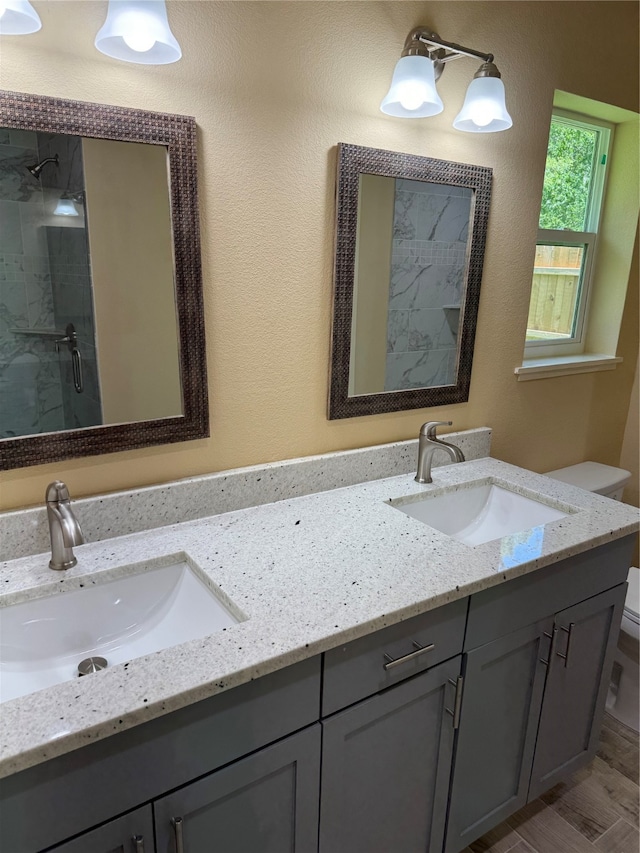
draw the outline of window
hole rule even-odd
[[[583,351],[586,319],[588,308],[591,274],[597,239],[611,137],[611,126],[597,121],[554,110],[550,129],[526,338],[525,357],[530,358],[575,354]]]

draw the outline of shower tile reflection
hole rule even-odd
[[[62,192],[84,190],[81,138],[12,130],[0,129],[0,438],[54,431],[102,423],[96,356],[91,279],[84,219],[58,224],[62,218],[54,215],[55,205]],[[71,377],[71,354],[65,346],[56,349],[55,340],[63,335],[69,321],[77,325],[79,345],[84,359],[85,389],[81,395],[76,392]],[[29,167],[57,154],[60,162],[45,164],[38,179],[29,172]]]
[[[385,378],[385,391],[455,384],[457,358],[457,335],[461,304],[464,296],[467,245],[473,192],[467,188],[398,178],[396,183],[387,329],[387,356]]]

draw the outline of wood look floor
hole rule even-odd
[[[561,783],[514,815],[501,825],[467,847],[463,853],[640,853],[639,812],[639,735],[606,714],[597,756],[589,766],[575,774],[570,783]]]

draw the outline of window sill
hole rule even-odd
[[[622,358],[603,354],[577,354],[573,355],[530,359],[524,359],[522,365],[513,369],[518,381],[526,381],[598,371],[613,370],[618,363],[622,362]]]

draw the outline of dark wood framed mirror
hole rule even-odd
[[[3,470],[79,457],[197,439],[209,435],[205,340],[198,208],[195,118],[4,91],[0,93],[0,211],[3,221],[0,249],[0,466]]]
[[[346,144],[338,145],[337,202],[333,315],[328,418],[336,419],[460,403],[468,399],[491,191],[492,169]]]

